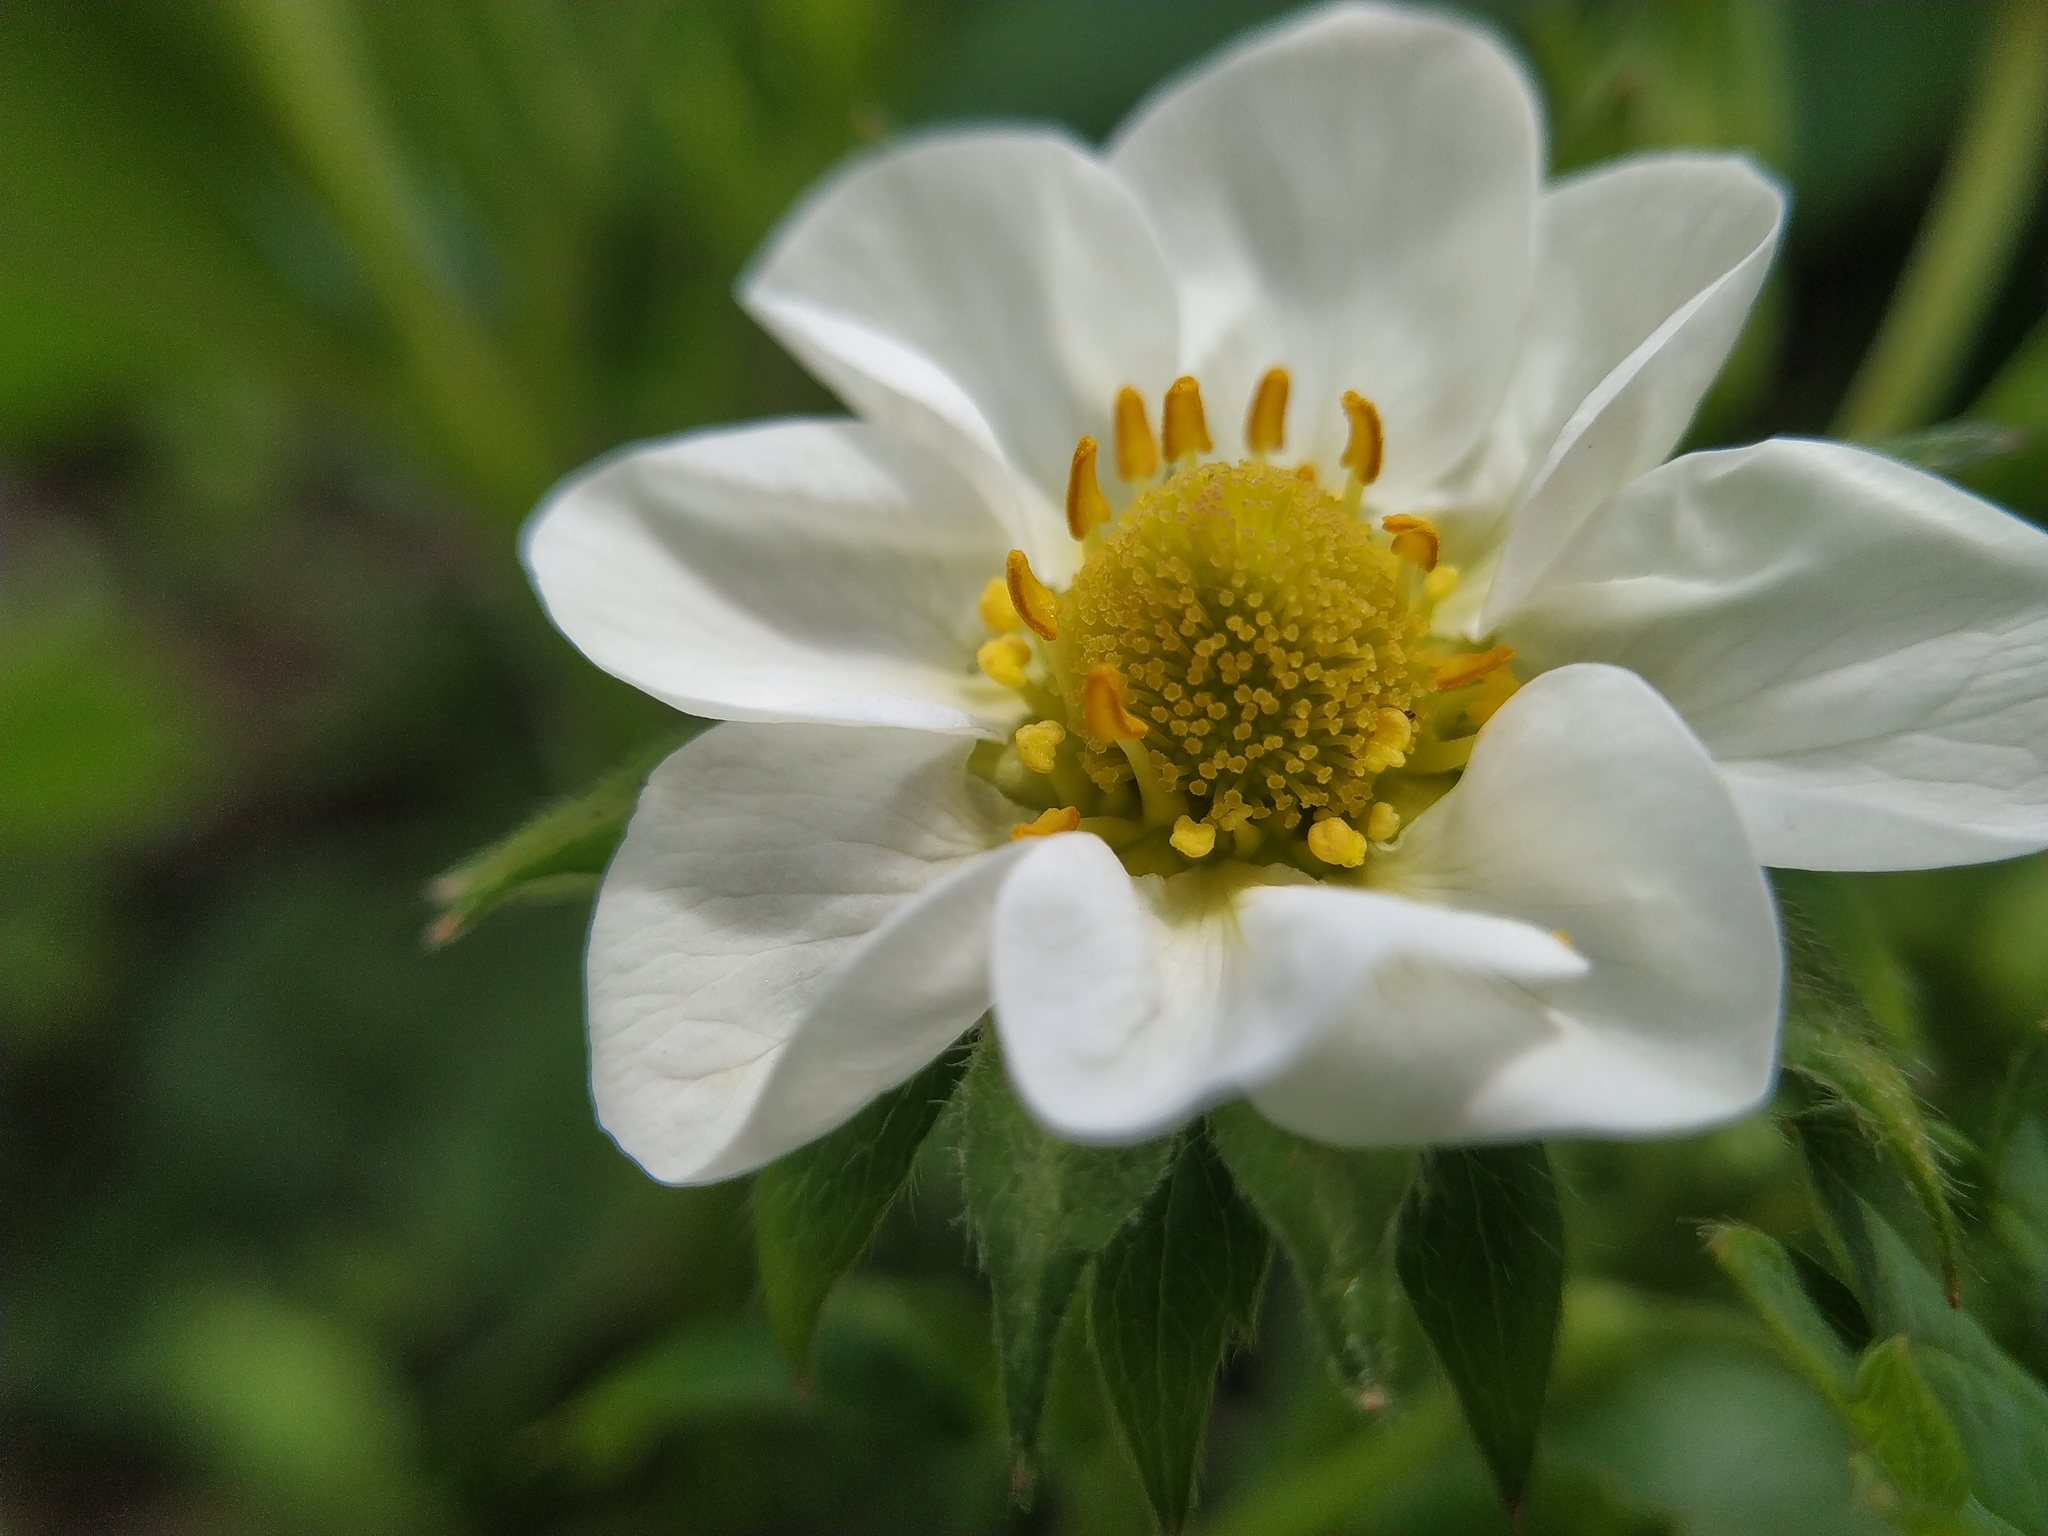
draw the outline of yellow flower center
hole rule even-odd
[[[1087,830],[1105,839],[1133,873],[1172,873],[1209,860],[1285,861],[1324,878],[1361,867],[1372,850],[1457,781],[1478,730],[1517,688],[1506,647],[1463,653],[1429,636],[1430,611],[1457,586],[1457,570],[1439,563],[1438,531],[1425,517],[1363,514],[1362,493],[1377,477],[1385,448],[1377,409],[1355,393],[1342,398],[1351,429],[1343,491],[1324,489],[1310,465],[1291,470],[1266,462],[1282,446],[1289,379],[1278,367],[1262,379],[1249,406],[1245,438],[1255,457],[1234,464],[1199,462],[1212,446],[1197,382],[1185,377],[1167,391],[1156,441],[1136,390],[1121,391],[1114,409],[1116,470],[1139,491],[1118,517],[1099,487],[1095,439],[1076,445],[1066,500],[1068,528],[1087,556],[1064,593],[1045,587],[1018,550],[980,596],[978,609],[993,635],[976,656],[985,675],[1022,696],[1032,716],[1008,745],[985,744],[972,765],[1023,804],[1043,809],[1017,836]]]
[[[1373,741],[1405,733],[1409,707],[1428,682],[1419,660],[1422,620],[1403,595],[1403,564],[1337,497],[1289,470],[1243,461],[1192,467],[1141,494],[1086,561],[1062,599],[1058,639],[1066,654],[1068,717],[1084,719],[1079,681],[1102,666],[1113,667],[1125,679],[1127,711],[1148,726],[1142,747],[1163,791],[1184,793],[1219,832],[1266,821],[1288,831],[1323,809],[1348,819],[1368,809],[1374,775],[1388,765]],[[1125,753],[1090,732],[1083,764],[1090,779],[1106,791],[1133,777]]]

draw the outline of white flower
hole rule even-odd
[[[533,519],[525,556],[552,619],[595,663],[679,708],[728,721],[656,770],[599,899],[588,960],[595,1097],[606,1128],[658,1178],[694,1183],[752,1169],[827,1130],[915,1071],[990,1009],[1013,1081],[1045,1124],[1080,1141],[1132,1141],[1239,1093],[1299,1133],[1343,1144],[1676,1131],[1741,1113],[1769,1087],[1781,965],[1763,865],[1870,870],[1994,859],[2048,846],[2048,538],[1937,479],[1841,444],[1788,440],[1665,461],[1742,326],[1780,234],[1781,194],[1740,158],[1643,156],[1544,188],[1538,113],[1514,62],[1472,28],[1399,10],[1340,5],[1260,35],[1164,90],[1099,155],[1055,132],[1001,129],[925,136],[859,158],[795,209],[741,285],[744,305],[859,414],[695,434],[614,457],[565,485]],[[1143,470],[1158,405],[1181,378],[1167,429],[1167,476]],[[1099,484],[1086,437],[1117,446],[1129,475]]]

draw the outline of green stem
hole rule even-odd
[[[2038,203],[2038,187],[2048,143],[2048,5],[2040,0],[2002,0],[1988,27],[1979,77],[1967,113],[1882,326],[1839,411],[1834,430],[1842,438],[1866,442],[1924,424],[1945,405],[2022,232]]]
[[[405,364],[427,417],[442,435],[460,471],[495,511],[523,514],[557,468],[497,351],[437,271],[398,150],[374,97],[350,12],[330,0],[238,0],[222,13],[239,32],[259,87],[266,92],[281,128],[344,233],[404,352]]]

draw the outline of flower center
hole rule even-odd
[[[1021,803],[1043,808],[1016,836],[1086,829],[1107,840],[1134,874],[1176,872],[1219,853],[1255,863],[1286,861],[1323,878],[1352,868],[1457,780],[1478,729],[1518,686],[1506,665],[1509,649],[1459,654],[1429,636],[1431,609],[1457,585],[1457,571],[1438,564],[1437,530],[1423,517],[1362,515],[1363,490],[1377,478],[1383,447],[1377,410],[1353,393],[1343,398],[1352,429],[1342,493],[1325,490],[1311,465],[1289,470],[1266,462],[1282,444],[1288,377],[1276,367],[1259,384],[1244,433],[1254,457],[1234,464],[1199,462],[1211,446],[1197,382],[1182,378],[1166,393],[1158,442],[1135,390],[1123,390],[1115,410],[1117,472],[1140,489],[1119,519],[1096,480],[1097,443],[1084,436],[1074,454],[1066,505],[1069,530],[1088,553],[1065,594],[1042,585],[1019,550],[981,596],[980,614],[995,633],[976,656],[986,677],[1019,693],[1032,715],[1007,747],[986,743],[971,763]]]
[[[1059,642],[1066,652],[1068,717],[1084,719],[1079,682],[1105,665],[1124,678],[1128,714],[1148,726],[1141,748],[1165,793],[1184,792],[1200,819],[1224,833],[1261,822],[1290,831],[1321,810],[1352,819],[1371,806],[1373,779],[1411,739],[1413,701],[1429,684],[1419,651],[1424,625],[1404,594],[1404,563],[1334,496],[1295,472],[1249,461],[1192,467],[1141,494],[1085,562],[1061,604]],[[1105,791],[1134,777],[1125,752],[1085,731],[1084,770]]]

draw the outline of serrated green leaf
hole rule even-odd
[[[1958,1509],[1970,1494],[1967,1463],[1957,1434],[1915,1367],[1911,1341],[1899,1334],[1873,1346],[1860,1361],[1847,1411],[1848,1420],[1908,1499],[1944,1510]]]
[[[1272,1246],[1258,1215],[1241,1199],[1221,1159],[1205,1134],[1184,1137],[1172,1168],[1141,1209],[1096,1259],[1088,1311],[1090,1339],[1119,1434],[1136,1464],[1156,1518],[1168,1533],[1181,1531],[1194,1501],[1196,1476],[1218,1368],[1233,1337],[1249,1337]]]
[[[593,892],[622,836],[646,777],[657,764],[715,722],[693,720],[688,727],[637,751],[586,788],[556,803],[506,837],[463,860],[430,883],[427,896],[440,910],[426,932],[428,944],[438,947],[464,935],[485,915],[508,902],[575,899]]]
[[[1719,1266],[1755,1310],[1790,1363],[1840,1408],[1852,1395],[1854,1360],[1808,1294],[1790,1254],[1775,1240],[1761,1232],[1737,1224],[1715,1228],[1708,1237],[1708,1249]]]
[[[1793,872],[1777,876],[1788,962],[1788,994],[1783,1056],[1786,1065],[1847,1109],[1869,1142],[1893,1164],[1925,1215],[1950,1286],[1957,1282],[1960,1239],[1945,1163],[1933,1126],[1912,1088],[1897,1049],[1915,1034],[1910,999],[1896,967],[1854,889],[1838,876]]]
[[[985,1033],[968,1070],[963,1092],[962,1148],[967,1205],[991,1288],[1004,1401],[1020,1490],[1027,1482],[1060,1325],[1088,1262],[1106,1246],[1161,1180],[1175,1145],[1169,1139],[1118,1149],[1087,1148],[1064,1142],[1041,1129],[1017,1100],[1007,1081],[994,1039]]]
[[[1376,1408],[1384,1402],[1385,1337],[1393,1283],[1388,1233],[1413,1170],[1411,1153],[1339,1149],[1297,1137],[1266,1120],[1248,1103],[1240,1101],[1217,1108],[1210,1116],[1210,1133],[1238,1186],[1279,1241],[1303,1287],[1331,1369],[1345,1393],[1362,1408]]]
[[[882,1095],[841,1127],[761,1170],[755,1181],[754,1224],[759,1275],[770,1324],[788,1367],[800,1382],[806,1382],[819,1314],[834,1285],[857,1262],[908,1179],[920,1149],[960,1081],[970,1052],[963,1046],[942,1055],[905,1084]]]
[[[1562,1219],[1549,1161],[1541,1144],[1428,1150],[1422,1158],[1398,1219],[1395,1264],[1407,1298],[1462,1404],[1466,1418],[1510,1514],[1517,1510],[1528,1476],[1557,1336],[1564,1276]]]

